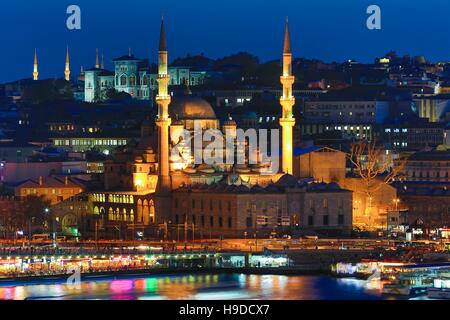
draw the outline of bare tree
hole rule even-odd
[[[364,188],[357,191],[365,194],[368,198],[370,202],[374,194],[383,186],[392,184],[396,180],[403,178],[403,171],[406,163],[405,159],[396,159],[394,160],[391,153],[387,153],[383,147],[376,144],[376,140],[374,139],[370,142],[364,141],[362,140],[352,145],[349,158],[354,167],[354,171],[363,182]]]

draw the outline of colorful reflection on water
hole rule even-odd
[[[348,279],[337,279],[325,276],[293,276],[269,275],[217,274],[189,275],[176,275],[120,278],[120,279],[109,278],[93,281],[85,281],[78,285],[69,285],[63,282],[59,283],[18,283],[17,285],[0,287],[0,299],[66,299],[137,300],[172,299],[201,299],[205,300],[228,299],[282,299],[286,300],[337,299],[383,299],[379,285],[364,280]]]

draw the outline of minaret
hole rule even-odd
[[[38,69],[38,62],[36,49],[35,48],[34,55],[34,67],[33,76],[33,80],[36,81],[38,80],[38,74],[39,76]]]
[[[101,64],[101,69],[105,70],[103,69],[105,69],[104,58],[104,54],[102,51]]]
[[[159,129],[158,134],[159,138],[158,159],[159,173],[156,193],[160,195],[168,195],[171,187],[169,172],[169,127],[171,124],[171,119],[169,116],[168,108],[171,101],[171,98],[168,91],[169,78],[168,69],[168,55],[165,31],[164,28],[164,21],[162,18],[160,33],[160,38],[158,54],[158,74],[157,78],[158,86],[158,93],[156,97],[156,101],[158,106],[158,115],[156,123]]]
[[[98,49],[96,49],[96,61],[95,68],[98,69],[100,68],[99,61]]]
[[[295,119],[293,115],[292,109],[295,103],[295,99],[292,94],[292,86],[295,79],[292,73],[292,56],[291,52],[288,19],[286,17],[286,23],[283,53],[283,73],[280,79],[283,89],[282,95],[280,99],[280,103],[282,107],[282,116],[280,119],[280,125],[282,128],[282,172],[289,174],[293,174],[293,127],[295,124]]]
[[[64,72],[66,81],[70,81],[70,69],[69,52],[68,48],[67,46],[66,53],[65,70]]]

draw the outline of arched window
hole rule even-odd
[[[155,209],[153,201],[150,202],[149,213],[149,222],[152,223],[155,221]]]
[[[99,209],[96,205],[94,208],[94,214],[97,215],[99,214]]]
[[[133,75],[131,75],[130,78],[130,86],[135,86],[136,84],[136,77]]]
[[[127,84],[127,77],[124,75],[123,74],[120,78],[120,85],[122,86],[126,86]]]
[[[144,75],[143,78],[143,84],[144,86],[148,85],[148,79],[146,75]]]
[[[139,223],[143,222],[143,208],[141,199],[138,199],[137,204],[137,222]]]
[[[143,222],[144,224],[148,224],[149,222],[149,206],[147,200],[144,200],[143,205]]]
[[[109,208],[108,213],[108,220],[113,221],[111,220],[115,220],[114,219],[113,209],[111,208]]]

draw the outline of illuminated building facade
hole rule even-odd
[[[406,161],[404,171],[406,175],[406,179],[409,181],[438,182],[450,182],[450,151],[432,151],[430,152],[417,152],[410,156]]]
[[[253,237],[255,233],[266,237],[275,233],[279,235],[289,233],[293,230],[313,230],[335,235],[340,234],[349,234],[352,226],[352,192],[342,189],[335,183],[328,184],[324,183],[310,184],[302,183],[292,176],[286,175],[264,188],[257,185],[250,187],[243,185],[230,185],[223,183],[201,184],[179,188],[173,192],[172,213],[169,225],[175,228],[189,228],[191,233],[194,228],[196,235],[207,239],[210,235],[216,236],[221,235],[229,237]]]
[[[430,122],[439,122],[445,120],[446,114],[450,112],[450,100],[448,94],[441,94],[439,95],[425,95],[415,96],[413,100],[415,107],[420,118],[426,119]]]
[[[128,93],[131,97],[142,100],[150,100],[151,94],[149,72],[146,62],[133,56],[130,54],[114,59],[115,70],[114,85],[115,91]]]
[[[40,176],[36,179],[29,179],[16,186],[14,191],[16,196],[20,197],[24,197],[31,195],[43,196],[51,202],[52,205],[63,201],[73,196],[84,192],[85,186],[78,180],[73,179],[66,176],[62,178]]]
[[[80,134],[79,136],[61,137],[55,138],[51,138],[55,147],[63,147],[69,150],[77,152],[84,152],[89,150],[95,147],[101,152],[105,154],[109,154],[113,152],[114,149],[118,147],[127,145],[131,141],[130,137],[105,136],[97,135],[93,137],[86,137]]]

